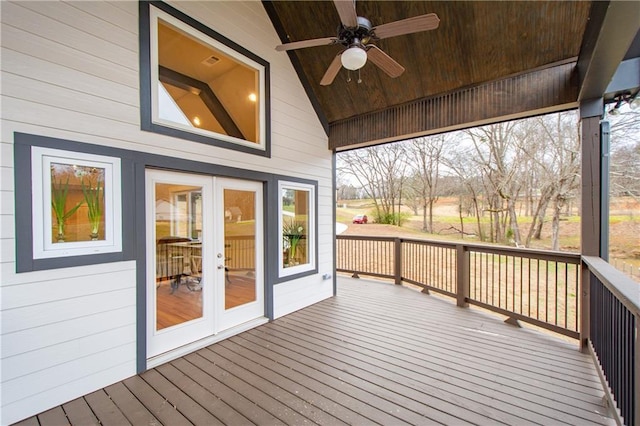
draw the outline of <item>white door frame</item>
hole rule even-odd
[[[147,255],[146,269],[147,303],[147,357],[152,357],[193,341],[211,335],[216,329],[213,298],[214,288],[213,265],[205,260],[213,257],[209,254],[213,251],[212,242],[214,238],[213,209],[213,182],[211,177],[193,174],[147,169],[146,174],[146,189],[145,194],[147,219],[146,224],[147,239],[146,243]],[[156,330],[156,304],[157,300],[156,283],[156,231],[155,210],[156,196],[155,189],[157,183],[178,184],[202,187],[203,208],[202,281],[202,317],[160,330]]]
[[[263,186],[261,182],[216,177],[183,172],[147,169],[145,173],[146,240],[146,280],[147,308],[146,321],[147,359],[172,352],[183,346],[189,346],[199,340],[206,340],[217,334],[226,335],[229,329],[263,318],[265,314],[264,269],[264,207]],[[202,317],[160,330],[156,330],[156,272],[155,187],[156,183],[181,184],[202,187],[203,218],[202,249]],[[225,273],[224,264],[219,262],[218,253],[224,253],[224,205],[223,192],[224,188],[255,192],[255,229],[255,255],[256,301],[225,310]]]
[[[264,291],[264,247],[263,186],[261,182],[226,178],[216,178],[215,189],[217,208],[224,208],[224,189],[228,189],[254,192],[255,196],[255,260],[256,300],[230,309],[225,309],[225,271],[223,262],[216,264],[217,281],[223,285],[217,285],[216,306],[217,323],[219,327],[218,331],[233,327],[256,318],[264,316],[265,312]],[[224,210],[221,214],[216,216],[216,234],[220,237],[216,239],[216,261],[218,254],[224,253]]]

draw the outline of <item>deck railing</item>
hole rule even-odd
[[[522,320],[578,339],[578,288],[580,276],[580,255],[573,254],[472,244],[387,237],[338,236],[337,241],[337,271],[393,279],[396,284],[406,282],[423,288],[425,292],[434,291],[456,298],[459,306],[473,304],[506,315],[512,320]]]
[[[614,400],[611,405],[618,408],[619,424],[640,425],[640,340],[640,286],[635,282],[600,258],[584,256],[583,261],[585,284],[588,289],[589,313],[584,324],[589,347],[600,368],[600,375],[604,386],[608,388]]]
[[[390,279],[397,284],[409,283],[423,288],[423,292],[434,291],[456,298],[458,306],[476,305],[507,316],[509,321],[521,320],[586,342],[599,368],[602,381],[609,394],[611,406],[618,408],[619,424],[640,424],[640,286],[600,258],[582,257],[578,254],[472,244],[387,237],[349,236],[337,235],[337,271]],[[583,313],[581,302],[586,308]]]

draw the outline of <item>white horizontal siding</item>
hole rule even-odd
[[[90,382],[94,377],[108,377],[113,381],[135,374],[136,356],[136,327],[135,262],[109,264],[15,274],[13,263],[2,263],[0,271],[2,282],[1,316],[2,352],[0,361],[2,370],[2,425],[26,417],[25,406],[40,411],[110,382]]]
[[[320,268],[320,274],[312,277],[298,280],[294,280],[282,283],[274,287],[274,317],[278,318],[325,299],[332,296],[333,292],[333,279],[325,280],[321,280],[322,273],[331,273],[331,270],[323,271]]]
[[[4,214],[0,214],[0,239],[4,238],[8,238],[15,235],[15,221],[13,215]]]
[[[6,357],[2,360],[3,376],[4,381],[11,381],[18,378],[36,374],[40,375],[56,366],[65,364],[78,357],[78,353],[82,353],[85,357],[100,353],[111,348],[113,341],[125,334],[130,335],[130,340],[124,344],[130,345],[135,343],[135,324],[128,323],[116,328],[111,328],[105,331],[93,332],[89,335],[43,347],[13,356]],[[132,361],[129,354],[128,361]]]
[[[8,143],[0,143],[0,167],[8,167],[13,168],[13,145]]]
[[[65,23],[46,15],[48,11],[60,11],[69,7],[63,3],[45,2],[4,2],[2,8],[2,23],[21,28],[28,32],[35,34],[45,39],[52,40],[64,46],[70,47],[79,52],[87,53],[110,61],[114,63],[127,64],[134,70],[138,62],[137,31],[137,27],[132,29],[128,46],[124,47],[113,42],[114,37],[120,37],[98,24],[99,20],[85,13],[73,22]],[[27,9],[28,5],[39,12]],[[117,34],[125,34],[122,28]],[[94,25],[86,25],[90,20]]]
[[[94,373],[95,371],[99,371],[129,363],[131,367],[129,375],[135,374],[135,362],[131,357],[130,353],[135,351],[135,343],[131,342],[120,347],[109,346],[100,351],[79,357],[76,353],[69,360],[57,365],[53,368],[48,368],[11,380],[4,381],[3,386],[4,393],[3,402],[5,407],[23,399],[30,397],[34,388],[43,391],[58,387],[62,384],[74,382]]]
[[[118,358],[112,354],[107,358],[101,356],[94,358],[88,358],[85,362],[90,368],[92,373],[74,380],[62,381],[46,381],[33,386],[31,395],[3,407],[1,422],[6,425],[46,409],[74,399],[81,395],[90,393],[96,390],[96,383],[108,385],[133,375],[135,371],[135,365],[130,361],[126,361],[120,364],[111,363]],[[119,349],[125,356],[135,348],[124,346]]]
[[[0,214],[4,214],[13,215],[14,209],[14,192],[8,189],[4,189],[0,191]]]
[[[0,303],[2,319],[2,424],[14,422],[135,373],[136,287],[135,262],[127,262],[15,274],[15,218],[13,168],[13,132],[29,133],[269,173],[318,180],[319,274],[278,285],[274,288],[276,316],[280,316],[332,295],[332,280],[321,281],[321,273],[332,273],[333,196],[331,177],[332,158],[327,146],[327,137],[286,54],[274,50],[280,42],[260,2],[174,2],[173,6],[265,59],[271,66],[271,159],[141,131],[139,106],[138,1],[48,2],[1,2],[1,54],[0,181]]]

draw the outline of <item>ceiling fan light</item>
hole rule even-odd
[[[356,46],[352,46],[342,53],[341,57],[341,61],[344,68],[351,70],[357,70],[361,68],[366,64],[367,58],[367,54],[365,50],[360,47]]]

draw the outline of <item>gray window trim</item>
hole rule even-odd
[[[267,157],[271,158],[271,122],[270,99],[270,63],[243,47],[183,13],[161,1],[139,1],[139,36],[140,58],[140,103],[141,125],[142,130],[228,149]],[[265,101],[265,145],[264,149],[253,148],[227,141],[161,125],[152,121],[152,100],[151,92],[152,88],[151,73],[150,28],[150,9],[151,5],[169,14],[202,33],[214,39],[232,49],[238,53],[264,66],[265,74],[265,93],[263,94]]]
[[[38,259],[33,258],[32,194],[31,175],[32,170],[31,157],[31,147],[36,146],[53,148],[75,152],[116,157],[121,158],[121,174],[119,178],[122,190],[122,236],[133,235],[134,231],[133,210],[131,201],[134,197],[133,187],[124,183],[133,181],[133,158],[119,150],[108,147],[93,145],[34,135],[19,133],[15,133],[14,142],[15,217],[16,261],[16,272],[19,273],[105,263],[126,261],[135,259],[135,251],[132,239],[122,238],[122,252]]]

